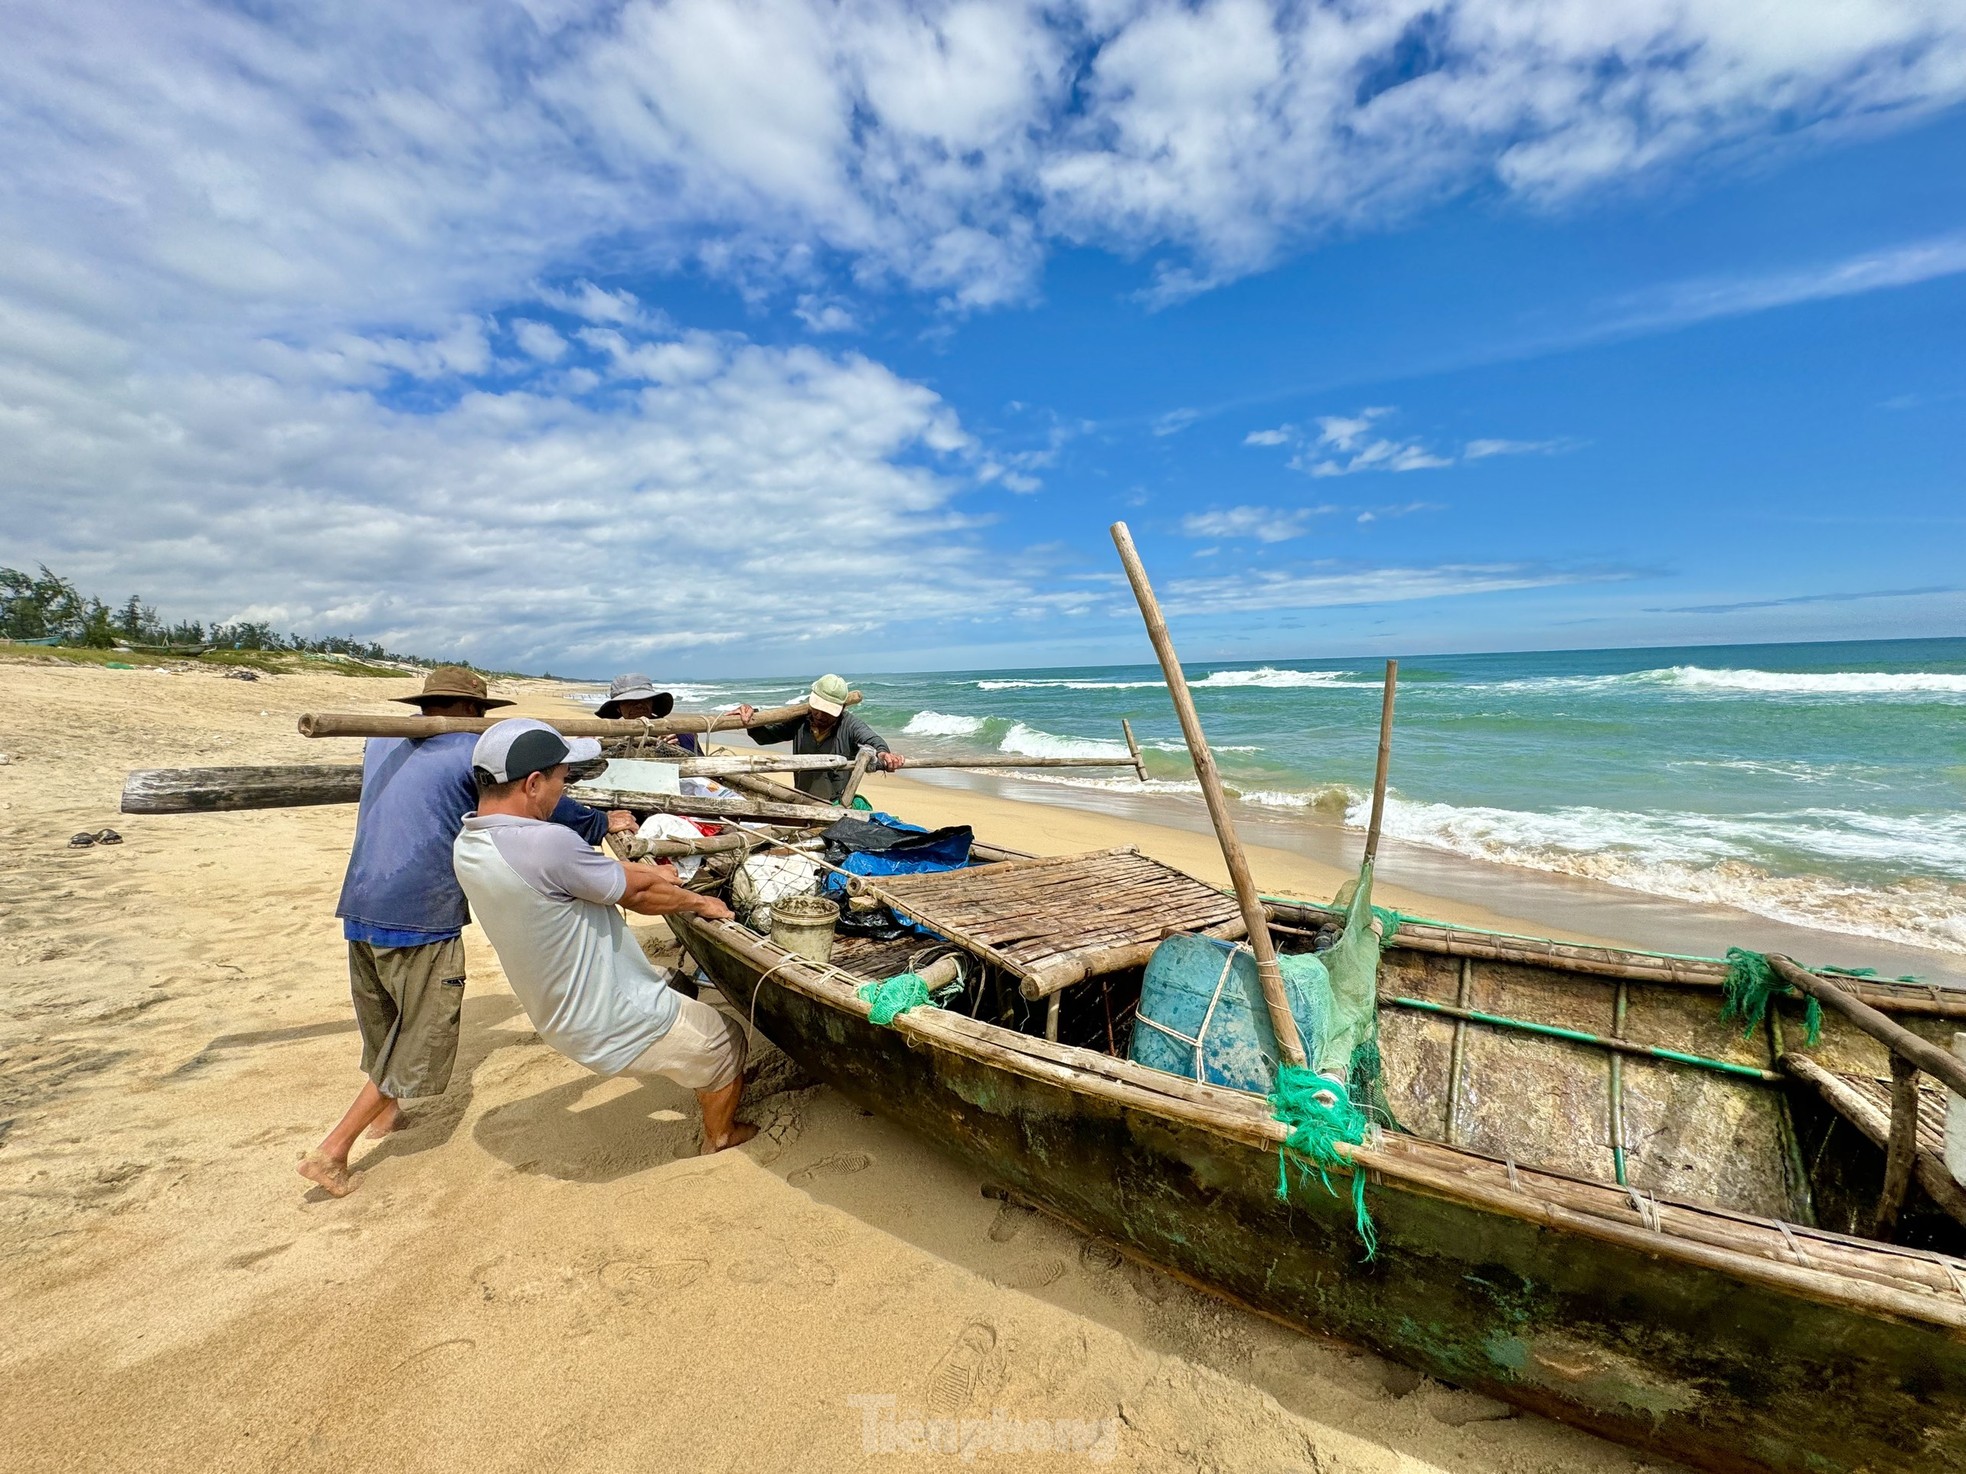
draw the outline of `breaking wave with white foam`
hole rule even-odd
[[[1627,889],[1701,903],[1728,906],[1793,924],[1841,930],[1920,947],[1966,949],[1966,887],[1951,878],[1966,873],[1966,814],[1883,816],[1850,809],[1824,808],[1728,816],[1687,813],[1641,814],[1578,805],[1540,812],[1410,801],[1389,795],[1384,832],[1402,840],[1490,862],[1576,876]],[[1870,863],[1902,870],[1907,856],[1916,856],[1923,874],[1882,885],[1866,885],[1813,873],[1776,875],[1751,859],[1773,849],[1828,866]],[[1348,826],[1364,827],[1367,804],[1359,799],[1345,813]]]
[[[1002,753],[1031,757],[1082,757],[1127,759],[1131,756],[1123,742],[1063,736],[1046,732],[1019,722],[1012,726],[999,745]]]
[[[1323,686],[1362,684],[1357,673],[1323,670],[1303,671],[1263,667],[1253,671],[1218,671],[1190,684],[1196,688],[1271,688],[1284,689]]]
[[[984,717],[947,714],[925,709],[915,714],[902,730],[904,735],[925,736],[971,736],[981,731],[988,719]]]
[[[1482,683],[1489,690],[1531,692],[1582,692],[1615,690],[1621,687],[1660,688],[1698,693],[1752,695],[1766,697],[1936,697],[1966,699],[1966,674],[1939,672],[1785,672],[1683,665],[1620,674],[1534,677]]]

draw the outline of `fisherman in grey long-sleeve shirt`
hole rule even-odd
[[[837,675],[827,675],[814,682],[808,697],[808,714],[788,721],[746,727],[751,739],[763,746],[791,740],[794,754],[856,757],[863,747],[876,751],[875,765],[884,772],[901,768],[905,759],[891,750],[883,738],[857,716],[845,710],[845,697],[850,693],[847,683]],[[799,771],[793,778],[800,791],[826,802],[839,802],[850,778],[850,769]],[[739,717],[748,724],[756,710],[748,705],[738,708]]]

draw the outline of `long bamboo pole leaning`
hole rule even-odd
[[[807,715],[808,705],[803,703],[757,712],[748,723],[741,721],[734,712],[646,719],[557,718],[551,723],[563,736],[604,737],[669,736],[735,729],[792,720]],[[299,718],[298,729],[305,737],[422,737],[451,732],[481,733],[503,718],[495,716],[476,718],[446,718],[338,713],[306,713]],[[856,691],[844,698],[847,705],[860,703],[862,694]]]
[[[1865,1033],[1885,1044],[1892,1052],[1946,1084],[1954,1092],[1966,1096],[1966,1062],[1894,1022],[1838,984],[1808,972],[1785,956],[1771,954],[1768,959],[1778,976],[1802,992],[1817,999],[1824,1006],[1838,1012]]]
[[[1398,666],[1397,660],[1388,660],[1385,667],[1384,686],[1372,802],[1363,862],[1368,865],[1375,863],[1381,835],[1388,781]]]
[[[1110,530],[1167,682],[1247,929],[1247,940],[1256,961],[1259,980],[1280,1056],[1288,1064],[1303,1067],[1307,1062],[1302,1040],[1288,1002],[1276,954],[1268,930],[1268,917],[1252,877],[1242,843],[1231,818],[1221,780],[1161,610],[1125,522],[1115,522]]]

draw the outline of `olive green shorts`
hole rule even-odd
[[[417,946],[384,947],[354,940],[348,942],[351,994],[363,1042],[362,1069],[383,1095],[396,1099],[439,1095],[447,1088],[456,1055],[465,978],[465,955],[461,937]]]

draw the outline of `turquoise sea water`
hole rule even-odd
[[[1419,846],[1923,946],[1966,953],[1966,639],[1418,657],[1401,661],[1388,833]],[[1146,751],[1151,792],[1198,792],[1158,668],[1126,667],[847,676],[866,694],[862,714],[904,754],[1125,755],[1118,722],[1129,717]],[[1383,661],[1321,659],[1189,666],[1187,675],[1225,780],[1244,805],[1309,824],[1363,826],[1374,753]],[[793,700],[803,681],[694,682],[675,688],[685,704]],[[1051,784],[1141,792],[1133,776],[1092,770],[1037,775]]]

